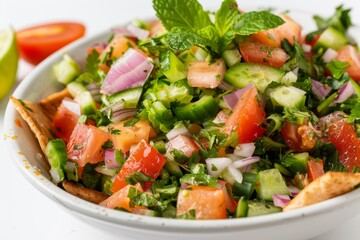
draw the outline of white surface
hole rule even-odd
[[[5,104],[4,100],[0,105],[0,151],[1,157],[0,190],[0,239],[52,239],[56,240],[65,239],[120,239],[101,230],[93,228],[64,211],[34,188],[22,177],[9,157],[4,145],[3,119]],[[133,0],[129,1],[111,0],[94,1],[76,0],[64,0],[60,1],[44,0],[21,1],[17,0],[0,0],[0,29],[10,24],[17,29],[37,23],[59,20],[77,20],[86,24],[90,35],[115,24],[129,21],[135,18],[145,18],[153,15],[150,0]],[[315,11],[319,9],[318,13],[325,14],[331,13],[341,1],[307,1],[297,1],[294,7],[295,1],[286,1],[252,0],[252,4],[267,6],[273,3],[292,8],[296,7],[304,11]],[[312,240],[339,239],[343,240],[360,239],[360,215],[355,218],[333,230]],[[360,23],[360,4],[352,0],[344,0],[345,6],[353,8],[353,18],[355,23]],[[213,7],[219,5],[221,1],[206,1],[201,2]],[[20,76],[28,70],[22,66]],[[5,141],[12,141],[10,138]],[[245,1],[237,1],[240,3]]]

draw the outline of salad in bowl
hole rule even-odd
[[[51,181],[69,193],[101,206],[138,215],[197,220],[245,218],[293,210],[321,202],[353,190],[360,182],[360,142],[359,135],[360,103],[360,58],[355,41],[346,33],[351,25],[350,10],[339,6],[330,18],[314,17],[318,30],[304,35],[300,24],[284,13],[274,14],[270,10],[243,12],[234,0],[224,0],[218,11],[206,12],[196,0],[184,1],[152,0],[158,19],[150,21],[136,21],[124,27],[114,28],[107,41],[94,43],[88,50],[84,69],[74,60],[75,56],[66,55],[53,66],[53,75],[65,87],[62,91],[54,93],[38,102],[33,102],[15,97],[10,98],[17,110],[33,131],[47,160]]]

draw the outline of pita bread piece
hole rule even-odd
[[[308,185],[293,198],[283,209],[283,211],[287,211],[297,209],[327,200],[334,197],[338,196],[353,190],[356,186],[360,184],[360,173],[356,173],[354,174],[350,173],[336,172],[328,172],[315,180]]]
[[[59,92],[57,92],[43,99],[39,102],[45,113],[50,119],[51,120],[53,120],[54,117],[57,111],[57,110],[61,103],[64,98],[69,97],[67,98],[72,98],[70,94],[67,89],[68,88],[66,88]]]
[[[109,197],[110,196],[106,194],[101,192],[84,187],[76,185],[75,183],[67,181],[63,181],[62,185],[67,192],[80,198],[97,204],[103,201]]]
[[[54,138],[51,132],[52,126],[52,122],[49,118],[44,112],[40,104],[28,101],[24,101],[11,96],[10,98],[18,112],[27,123],[37,139],[44,154],[45,154],[46,146],[49,140]]]

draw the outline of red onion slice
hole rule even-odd
[[[234,154],[241,157],[250,157],[252,156],[254,152],[256,147],[255,148],[255,143],[250,142],[252,143],[247,143],[239,144],[235,147]]]
[[[121,57],[111,66],[110,70],[103,83],[101,87],[101,92],[105,94],[112,94],[130,88],[142,86],[146,80],[149,76],[153,68],[153,64],[145,57],[135,50],[131,48],[129,48],[122,57]]]
[[[323,55],[322,58],[325,63],[327,63],[335,59],[338,54],[339,53],[335,50],[331,48],[328,48]]]
[[[70,111],[75,114],[79,116],[81,115],[81,109],[80,104],[69,98],[64,98],[62,101],[63,106]]]
[[[332,88],[328,86],[323,84],[320,82],[315,80],[311,80],[312,84],[312,91],[315,96],[320,100],[324,99],[332,90]]]
[[[124,120],[131,117],[135,116],[137,112],[137,109],[123,109],[116,112],[113,112],[113,113],[110,120],[113,122],[116,122]]]
[[[166,136],[169,141],[173,139],[179,135],[191,136],[190,132],[188,130],[185,125],[181,123],[177,126],[176,126],[166,134]]]
[[[300,191],[301,190],[297,188],[294,186],[290,185],[286,187],[288,188],[288,189],[291,197],[295,197]]]
[[[290,197],[287,195],[274,194],[272,197],[273,198],[274,206],[275,206],[279,207],[284,208],[289,201],[290,203]]]
[[[254,85],[253,83],[252,83],[245,87],[246,88],[239,89],[229,94],[223,96],[223,98],[225,102],[230,109],[233,109],[236,105],[240,97],[249,89],[255,86]]]
[[[256,156],[252,156],[254,157],[250,157],[239,160],[233,162],[232,165],[237,169],[241,169],[245,167],[247,167],[247,166],[260,161],[260,157]]]
[[[148,38],[150,33],[150,32],[144,29],[138,27],[132,24],[131,24],[127,26],[127,30],[128,30],[136,37],[140,40],[144,40]]]
[[[333,102],[336,103],[342,103],[346,101],[349,98],[355,93],[355,90],[353,86],[349,80],[343,87],[339,89],[338,94],[338,95],[334,100]]]
[[[104,158],[105,166],[108,168],[120,168],[120,165],[116,162],[115,157],[115,150],[113,149],[107,149],[109,150],[104,150]]]

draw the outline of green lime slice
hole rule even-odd
[[[0,31],[0,99],[4,98],[12,88],[13,84],[15,83],[18,64],[18,53],[16,45],[16,40],[14,31],[10,27]]]

